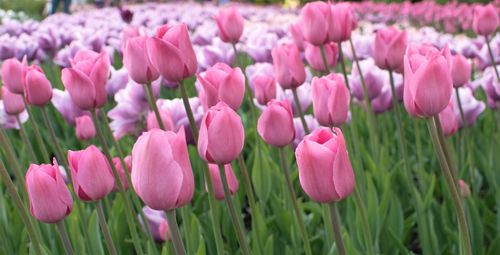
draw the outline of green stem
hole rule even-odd
[[[152,88],[152,87],[151,83],[144,84],[146,92],[147,96],[147,99],[151,109],[153,110],[159,126],[161,128],[159,129],[165,130],[164,124],[161,117],[160,113],[156,104],[156,102]]]
[[[66,253],[68,255],[72,255],[74,254],[73,249],[64,225],[63,221],[60,221],[56,223],[56,226],[57,228]]]
[[[459,225],[459,230],[461,238],[460,243],[461,250],[461,254],[470,255],[472,254],[468,226],[460,195],[459,196],[458,188],[454,179],[452,173],[451,167],[445,155],[443,146],[440,142],[439,135],[442,134],[435,125],[436,123],[435,119],[439,118],[438,116],[434,116],[434,122],[432,118],[427,119],[427,123],[431,136],[434,147],[448,187],[449,191],[450,191]]]
[[[117,255],[117,252],[112,239],[106,219],[104,213],[102,202],[102,200],[98,200],[96,204],[97,213],[100,226],[105,239],[109,254],[113,255]]]
[[[351,91],[351,90],[347,73],[346,66],[343,54],[342,45],[342,43],[339,43],[339,59],[341,66],[342,71],[344,78],[345,83],[349,90]]]
[[[469,127],[468,126],[463,109],[460,96],[459,89],[460,88],[456,87],[455,90],[456,97],[462,123],[463,130],[464,132],[460,135],[458,140],[459,146],[458,145],[460,156],[460,160],[463,160],[460,162],[460,166],[464,168],[467,163],[467,160],[465,154],[465,147],[470,148],[468,142],[468,137],[467,132]],[[473,171],[469,171],[467,172],[471,172]]]
[[[303,113],[299,98],[298,97],[296,88],[292,88],[292,91],[295,104],[300,117],[301,122],[303,126],[305,132],[307,135],[310,131],[309,129]]]
[[[248,198],[249,204],[252,210],[252,212],[255,208],[256,204],[253,190],[247,168],[245,162],[241,153],[238,157],[238,164],[242,173],[244,188]]]
[[[331,217],[332,221],[332,225],[334,232],[335,241],[336,243],[337,249],[340,255],[345,255],[346,253],[344,244],[342,238],[340,220],[337,207],[335,202],[331,202],[333,203],[329,203]]]
[[[489,54],[492,66],[494,70],[498,81],[500,82],[500,78],[499,71],[498,71],[494,57],[494,55],[490,44],[490,40],[489,40],[488,36],[485,36],[485,38]]]
[[[232,46],[237,64],[240,68],[245,78],[245,87],[247,99],[249,104],[254,123],[256,123],[257,118],[257,114],[256,107],[253,101],[254,96],[250,87],[248,81],[246,74],[244,71],[244,67],[242,63],[239,61],[237,48],[235,43],[232,43]]]
[[[181,89],[182,98],[185,110],[187,114],[191,129],[195,143],[197,143],[198,137],[198,130],[191,107],[189,103],[189,99],[186,90],[184,81],[179,82],[180,91]]]
[[[458,188],[458,176],[457,178],[458,173],[455,167],[454,162],[451,157],[450,151],[448,147],[448,143],[443,134],[441,123],[439,118],[434,118],[433,120],[436,128],[437,130],[437,134],[443,151],[448,164],[448,166],[451,172],[454,182]]]
[[[52,144],[54,144],[56,154],[58,161],[62,163],[64,167],[67,171],[67,175],[70,181],[71,184],[72,182],[72,178],[71,174],[69,170],[70,169],[68,163],[67,158],[63,155],[65,155],[62,149],[59,144],[58,139],[56,135],[48,115],[46,107],[41,107],[42,114],[45,125],[49,131],[50,137],[51,135]]]
[[[26,226],[29,235],[33,244],[35,254],[42,255],[42,250],[40,242],[40,238],[35,230],[33,223],[28,215],[26,210],[20,197],[16,190],[16,188],[9,175],[2,160],[0,158],[0,174],[6,186],[6,188],[10,196],[13,200],[15,205],[17,208],[17,212],[20,214],[21,218]]]
[[[328,64],[328,62],[326,56],[324,44],[320,46],[320,50],[322,59],[324,66],[325,70],[324,72],[328,74],[330,72],[330,68]]]
[[[14,169],[14,174],[17,179],[17,180],[20,185],[19,190],[20,188],[20,196],[22,202],[24,200],[21,198],[27,198],[26,188],[24,175],[19,165],[18,159],[13,149],[9,139],[2,125],[0,125],[0,144],[2,148],[2,151],[4,151],[8,162],[9,166],[10,167]]]
[[[119,192],[122,196],[124,200],[126,214],[128,226],[131,233],[133,242],[135,249],[138,254],[145,254],[142,250],[136,228],[134,224],[134,220],[135,216],[128,197],[115,166],[114,166],[110,152],[102,131],[99,125],[99,122],[95,108],[91,112],[92,118],[95,126],[98,139],[103,149],[105,155],[109,163],[113,173],[115,179],[115,183],[118,185]]]
[[[356,206],[359,211],[361,215],[362,221],[363,226],[364,224],[364,231],[361,231],[365,234],[366,244],[367,254],[371,254],[372,255],[376,253],[373,250],[373,242],[371,234],[370,226],[368,221],[368,217],[358,189],[356,188],[355,188],[353,193],[355,201]]]
[[[186,254],[177,222],[175,214],[175,210],[168,210],[170,211],[166,211],[167,221],[168,221],[173,243],[174,244],[174,248],[176,255],[184,255]]]
[[[307,231],[302,217],[302,210],[300,209],[290,176],[290,171],[285,159],[284,148],[280,146],[279,151],[281,167],[284,171],[286,183],[288,190],[289,197],[293,207],[298,225],[302,236],[305,250],[306,255],[312,255],[312,252]]]
[[[457,87],[456,86],[455,91],[456,97],[461,119],[463,124],[464,129],[467,129],[468,127],[468,125],[466,121],[465,116],[462,105],[460,97],[459,88]]]
[[[20,134],[23,141],[31,157],[31,159],[33,163],[37,163],[38,162],[37,158],[30,141],[27,135],[26,131],[23,126],[23,124],[20,119],[19,116],[20,115],[15,115],[16,121],[18,122]]]
[[[50,158],[45,145],[42,138],[40,131],[36,122],[34,118],[34,115],[31,108],[27,103],[25,98],[23,95],[23,102],[28,112],[30,117],[28,121],[31,124],[37,143],[42,154],[43,159],[42,161],[47,163],[50,162]]]
[[[221,178],[223,186],[224,192],[224,198],[227,205],[229,209],[232,223],[234,230],[235,230],[242,254],[247,255],[251,254],[250,250],[245,240],[243,230],[239,220],[237,211],[234,206],[231,195],[229,189],[227,179],[225,172],[224,165],[219,163],[219,171]]]

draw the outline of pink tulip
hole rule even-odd
[[[128,190],[128,184],[127,177],[125,173],[125,169],[124,169],[120,159],[119,157],[113,157],[112,161],[118,173],[119,178],[124,188],[124,190]],[[130,172],[132,168],[132,160],[131,156],[128,156],[124,158],[125,165],[130,174]],[[113,191],[119,191],[119,189],[118,185],[115,180]]]
[[[350,94],[348,89],[344,82],[344,80],[341,76],[334,73],[329,74],[331,75],[320,77],[322,78],[314,77],[312,83],[313,110],[315,117],[321,125],[330,127],[331,126],[339,126],[347,122],[350,100]]]
[[[19,94],[24,94],[25,73],[26,73],[27,66],[25,57],[22,62],[21,62],[15,58],[11,58],[6,60],[3,62],[1,71],[2,77],[2,84],[6,86],[12,93]]]
[[[239,108],[243,100],[245,89],[245,78],[240,68],[233,68],[223,63],[217,63],[206,71],[196,76],[202,87],[202,92],[200,93],[200,97],[203,107],[207,109],[217,104],[218,102],[223,101],[235,111]]]
[[[180,25],[173,26],[163,25],[158,29],[155,37],[148,38],[147,43],[147,51],[153,67],[166,79],[172,82],[178,82],[193,75],[196,71],[197,67],[197,60],[189,36],[188,29],[186,24],[178,24]]]
[[[351,5],[348,3],[341,3],[337,4],[331,4],[331,10],[329,32],[328,30],[329,41],[333,41],[337,43],[341,43],[342,42],[350,39],[352,30],[356,28],[357,24]]]
[[[103,198],[112,191],[114,184],[114,177],[109,163],[103,153],[98,148],[92,145],[83,150],[77,151],[68,151],[68,160],[71,171],[74,189],[76,194],[81,200],[88,201],[95,201]]]
[[[305,40],[302,33],[300,23],[294,23],[296,24],[291,24],[289,28],[290,33],[295,44],[301,52],[305,47]]]
[[[492,4],[490,4],[485,6],[477,5],[474,10],[474,13],[472,26],[475,33],[479,35],[487,36],[494,33],[498,27],[500,22],[498,14],[498,9]]]
[[[194,179],[189,158],[184,130],[182,127],[178,133],[156,129],[143,133],[134,144],[132,152],[132,168],[131,179],[134,190],[146,205],[156,210],[171,210],[175,208],[180,207],[190,202],[192,198],[194,190]]]
[[[202,120],[198,140],[198,151],[201,158],[210,163],[224,164],[228,164],[238,157],[243,148],[244,142],[244,130],[242,122],[238,114],[223,102],[220,102],[208,110]]]
[[[258,103],[263,105],[267,104],[271,100],[276,98],[277,91],[276,82],[274,78],[274,77],[264,74],[256,74],[253,78],[252,80],[254,88],[254,95]]]
[[[303,84],[305,81],[306,76],[304,64],[303,64],[296,45],[291,44],[274,47],[272,51],[273,65],[275,77],[279,84],[283,89],[287,89],[296,88]]]
[[[73,200],[61,174],[56,160],[54,159],[53,165],[47,164],[37,165],[32,163],[26,173],[26,187],[30,203],[30,212],[36,219],[46,223],[55,223],[62,220],[71,212],[73,204]]]
[[[316,1],[309,3],[305,4],[301,11],[300,16],[299,22],[301,29],[302,34],[304,39],[311,44],[318,46],[322,45],[326,43],[331,40],[329,34],[331,23],[332,17],[330,5],[331,4],[320,1]]]
[[[420,45],[410,44],[407,49],[404,59],[404,104],[406,109],[411,116],[418,117],[431,117],[441,112],[448,104],[451,98],[453,87],[451,75],[451,64],[450,51],[447,45],[440,51],[434,47],[429,45]]]
[[[96,132],[94,124],[90,116],[86,115],[82,115],[82,116],[76,118],[75,120],[76,126],[75,130],[76,134],[76,137],[80,140],[89,140],[93,138],[95,136]]]
[[[173,122],[172,116],[169,110],[167,109],[159,109],[160,116],[163,123],[163,124],[165,131],[175,131],[175,125]],[[147,129],[148,131],[154,129],[160,129],[160,127],[155,113],[151,111],[151,112],[148,113],[146,121],[147,123]]]
[[[317,202],[326,203],[342,200],[352,193],[355,183],[355,178],[346,147],[345,141],[342,132],[339,128],[334,128],[333,131],[329,128],[321,127],[306,136],[298,146],[295,153],[298,167],[300,184],[305,192],[310,197]]]
[[[133,26],[127,26],[129,27],[125,27],[122,31],[121,40],[121,50],[123,54],[125,51],[126,44],[128,40],[128,39],[136,37],[141,36],[141,32],[139,29],[139,27]]]
[[[289,144],[294,140],[295,136],[295,131],[293,123],[293,113],[290,101],[285,100],[279,101],[275,100],[271,100],[267,105],[267,106],[258,120],[258,124],[257,129],[259,134],[266,143],[277,147],[281,147],[285,146]]]
[[[159,74],[156,68],[152,64],[149,58],[146,45],[147,37],[137,36],[138,37],[128,38],[123,54],[123,63],[128,72],[131,79],[140,84],[146,84],[150,83],[158,78]]]
[[[389,27],[377,31],[375,39],[374,49],[373,50],[375,63],[379,68],[388,70],[399,71],[403,70],[403,59],[407,45],[407,41],[408,39],[406,31],[399,31],[393,27]]]
[[[50,102],[52,98],[52,87],[50,81],[46,77],[42,70],[38,66],[35,66],[28,68],[25,79],[24,90],[27,103],[38,106],[43,106]]]
[[[2,99],[4,107],[4,110],[7,114],[12,115],[17,115],[21,113],[25,110],[25,107],[23,101],[23,96],[21,95],[12,93],[6,86],[2,86]]]
[[[315,46],[311,44],[307,44],[305,51],[305,57],[307,61],[311,66],[315,70],[321,72],[327,71],[322,58],[321,51],[319,46]],[[324,47],[325,51],[325,55],[329,68],[333,68],[336,65],[338,56],[338,47],[336,43],[330,42],[332,43],[325,44]]]
[[[107,97],[105,86],[107,82],[110,71],[110,66],[109,57],[105,51],[98,53],[88,50],[80,50],[71,61],[72,68],[63,68],[61,78],[66,89],[69,93],[73,102],[82,110],[89,110],[102,107],[106,103]]]
[[[167,240],[171,240],[171,234],[170,229],[168,223],[169,222],[165,219],[163,219],[160,224],[158,230],[162,240],[164,241]]]
[[[470,79],[471,73],[471,67],[467,59],[462,55],[455,55],[451,57],[451,73],[454,87],[458,87],[462,86],[467,83]]]
[[[231,7],[226,9],[220,9],[215,19],[218,29],[220,39],[225,42],[230,43],[237,43],[242,35],[244,28],[244,19],[235,7]]]
[[[444,135],[446,136],[450,136],[457,132],[459,128],[459,120],[453,108],[453,104],[450,100],[450,102],[448,105],[443,111],[439,113],[439,117]]]
[[[217,164],[208,164],[209,168],[210,176],[212,180],[215,196],[217,200],[223,200],[225,197],[222,180],[220,174],[219,168]],[[238,189],[239,185],[238,181],[230,164],[224,165],[224,170],[230,193],[232,195],[236,193]]]

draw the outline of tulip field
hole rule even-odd
[[[102,254],[195,255],[216,254],[394,255],[419,254],[500,255],[500,0],[487,3],[436,3],[432,1],[391,3],[310,1],[299,6],[297,0],[278,4],[172,2],[166,3],[150,2],[100,8],[83,8],[70,14],[58,13],[37,20],[22,12],[0,11],[1,100],[0,109],[0,254]]]

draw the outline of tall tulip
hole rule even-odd
[[[222,41],[229,43],[237,43],[242,35],[244,28],[244,19],[235,7],[231,7],[226,9],[220,9],[218,13],[215,17],[216,22],[218,29],[219,36]]]
[[[24,107],[22,95],[12,93],[6,86],[2,86],[2,99],[4,107],[4,110],[7,114],[12,115],[17,115],[21,113],[25,110],[25,105]]]
[[[451,72],[453,84],[454,87],[458,87],[462,86],[467,83],[470,79],[471,73],[471,67],[467,59],[462,55],[455,55],[451,57]]]
[[[43,106],[50,102],[52,98],[52,87],[50,82],[45,75],[41,69],[37,66],[33,66],[27,69],[26,74],[24,86],[24,90],[27,103],[38,106]]]
[[[272,51],[273,65],[275,77],[279,84],[283,89],[287,89],[296,88],[303,84],[306,77],[305,68],[300,56],[297,46],[290,44],[286,44],[279,46],[275,47]]]
[[[330,127],[331,126],[339,126],[343,124],[347,121],[350,101],[350,93],[341,76],[334,73],[320,78],[314,77],[312,81],[312,87],[313,109],[315,117],[321,125]]]
[[[340,3],[336,4],[330,4],[331,10],[330,21],[329,32],[328,30],[329,41],[333,41],[337,43],[340,43],[344,41],[349,40],[351,36],[351,32],[356,28],[357,24],[352,8],[352,6],[348,3]]]
[[[311,44],[316,46],[320,46],[326,43],[331,40],[329,32],[330,32],[331,20],[332,21],[330,4],[320,1],[316,1],[305,4],[301,11],[299,21],[300,28],[304,39]]]
[[[485,6],[477,5],[474,10],[474,13],[472,27],[475,33],[479,35],[487,36],[494,33],[499,26],[500,20],[498,14],[498,9],[492,4],[490,4]]]
[[[152,64],[147,52],[146,41],[147,43],[147,37],[141,36],[137,36],[127,40],[123,55],[123,63],[128,72],[131,79],[140,84],[145,84],[150,83],[158,78],[159,74],[156,68]]]
[[[403,68],[403,60],[407,44],[408,37],[406,31],[399,31],[393,27],[389,27],[382,29],[378,30],[376,34],[374,48],[373,50],[375,63],[379,68],[384,69],[400,72],[402,72]]]
[[[267,105],[266,109],[263,112],[258,121],[257,129],[259,134],[265,142],[273,146],[280,147],[285,146],[289,144],[294,140],[295,136],[295,131],[293,123],[293,114],[291,105],[289,101],[285,100],[279,101],[275,100],[271,100]]]
[[[305,57],[307,61],[311,66],[314,70],[322,72],[327,71],[324,63],[322,58],[321,51],[320,47],[311,44],[307,44],[305,51]],[[339,49],[336,43],[331,42],[324,45],[324,51],[326,60],[329,68],[333,68],[337,63],[338,53]]]
[[[17,58],[12,58],[4,61],[2,64],[1,72],[2,76],[2,84],[6,86],[12,93],[19,94],[24,94],[25,75],[27,67],[26,59],[25,57],[21,63]]]
[[[256,74],[253,78],[254,94],[255,98],[259,104],[265,105],[266,104],[271,100],[276,98],[277,92],[276,82],[274,78],[274,77],[264,74]]]

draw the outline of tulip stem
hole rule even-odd
[[[457,88],[456,86],[455,91],[456,97],[461,119],[462,121],[462,127],[463,125],[464,129],[467,129],[468,127],[465,117],[465,116],[462,105],[460,95],[458,86]]]
[[[303,126],[305,132],[307,135],[310,131],[304,116],[300,102],[298,97],[297,90],[296,88],[292,88],[292,92],[294,100],[298,113],[300,117],[301,122]]]
[[[38,255],[42,255],[42,250],[39,237],[36,231],[33,223],[28,215],[26,210],[13,182],[9,174],[6,169],[4,163],[0,157],[0,174],[5,184],[6,188],[14,202],[15,206],[17,207],[17,211],[20,215],[26,226],[29,235],[33,244],[34,249],[34,253]]]
[[[117,252],[113,242],[105,216],[102,203],[102,200],[98,200],[96,204],[96,208],[99,222],[103,234],[105,239],[109,254],[113,255],[117,255]]]
[[[245,240],[243,230],[241,226],[238,218],[238,214],[234,206],[231,195],[229,189],[227,179],[225,172],[224,165],[219,163],[219,171],[221,178],[223,186],[224,194],[224,198],[227,205],[229,209],[232,223],[234,230],[235,230],[242,254],[247,255],[251,254],[250,250]]]
[[[339,45],[339,63],[340,61],[342,71],[344,78],[345,83],[349,90],[351,91],[351,90],[348,77],[347,74],[346,66],[343,54],[342,45],[341,41],[338,45]]]
[[[461,254],[470,255],[472,254],[468,226],[463,207],[461,198],[459,194],[457,184],[453,176],[450,163],[448,161],[444,151],[444,147],[440,141],[439,136],[442,136],[442,133],[437,126],[437,122],[438,116],[434,116],[434,118],[427,119],[427,124],[436,153],[443,173],[449,190],[450,191],[459,225],[459,230],[461,238],[460,246],[461,248]]]
[[[330,68],[328,64],[328,62],[326,56],[324,44],[323,43],[320,47],[320,49],[321,55],[325,70],[325,73],[329,74],[328,73],[330,72]]]
[[[346,253],[344,244],[342,238],[341,230],[340,219],[338,211],[336,204],[336,202],[331,202],[333,203],[329,203],[330,213],[331,218],[332,222],[332,225],[334,233],[335,241],[339,255],[345,255]]]
[[[124,201],[127,220],[128,226],[131,233],[134,246],[135,249],[138,254],[144,254],[139,239],[136,228],[133,222],[135,217],[133,210],[131,206],[129,198],[125,190],[118,173],[113,163],[109,148],[106,143],[103,133],[99,125],[99,122],[96,111],[97,110],[93,109],[91,111],[91,115],[95,126],[98,139],[103,149],[105,155],[112,170],[115,179],[115,183],[117,184],[119,191],[122,196]]]
[[[185,255],[186,253],[182,240],[179,228],[177,222],[175,213],[175,209],[167,211],[166,210],[167,221],[168,221],[174,247],[175,253],[177,255]]]
[[[34,119],[34,115],[30,107],[27,103],[25,98],[23,95],[23,102],[29,114],[30,119],[28,121],[31,125],[38,145],[43,157],[43,158],[42,162],[46,162],[46,163],[50,162],[49,153],[48,155],[47,149],[43,141],[40,131],[36,122]]]
[[[359,189],[355,188],[354,189],[353,193],[354,197],[356,206],[360,213],[365,230],[361,232],[363,232],[365,236],[365,238],[367,254],[374,255],[375,253],[373,250],[373,243],[370,226],[369,224],[367,215],[366,210],[362,201],[361,196],[359,192]]]
[[[30,141],[27,135],[26,131],[23,126],[23,124],[20,119],[19,116],[20,115],[15,115],[16,120],[19,126],[19,131],[22,139],[31,157],[32,162],[34,163],[38,162],[37,158]]]
[[[145,86],[146,93],[148,102],[150,106],[150,107],[154,112],[156,119],[160,128],[160,129],[165,130],[164,124],[161,117],[160,113],[157,106],[152,87],[151,83],[148,82]]]
[[[72,246],[70,241],[65,227],[63,222],[61,221],[60,221],[56,223],[56,225],[64,247],[64,249],[67,255],[72,255],[74,254]]]
[[[256,205],[254,194],[247,168],[243,156],[240,154],[238,157],[238,164],[242,173],[244,188],[248,198],[249,204],[252,210],[253,211]]]
[[[498,81],[500,82],[500,77],[499,72],[497,68],[495,60],[488,36],[485,36],[485,39],[487,46],[490,58],[492,66],[494,70]]]
[[[192,110],[190,105],[189,100],[185,86],[185,84],[183,80],[179,82],[180,91],[181,89],[182,98],[185,110],[188,117],[188,118],[195,143],[197,143],[198,139],[198,128],[196,124]]]
[[[280,146],[279,151],[281,167],[284,171],[285,178],[289,196],[295,213],[296,218],[303,240],[306,255],[312,255],[312,252],[307,231],[305,227],[304,221],[302,217],[302,211],[297,201],[297,198],[293,186],[290,175],[290,171],[285,159],[285,155],[284,148]]]
[[[238,57],[238,52],[236,47],[236,43],[231,43],[232,46],[237,65],[241,70],[245,78],[245,86],[246,96],[247,96],[251,111],[254,122],[255,123],[256,123],[257,117],[256,107],[254,104],[253,99],[254,97],[251,89],[249,85],[248,81],[243,64],[240,61]]]
[[[14,151],[7,135],[4,129],[0,123],[0,144],[2,148],[8,161],[9,166],[14,169],[13,173],[14,171],[15,177],[19,180],[17,180],[20,185],[19,189],[21,190],[20,193],[21,193],[20,198],[26,198],[28,198],[27,197],[24,174],[22,172],[20,167],[18,163],[17,157]],[[23,201],[22,199],[20,200]]]

